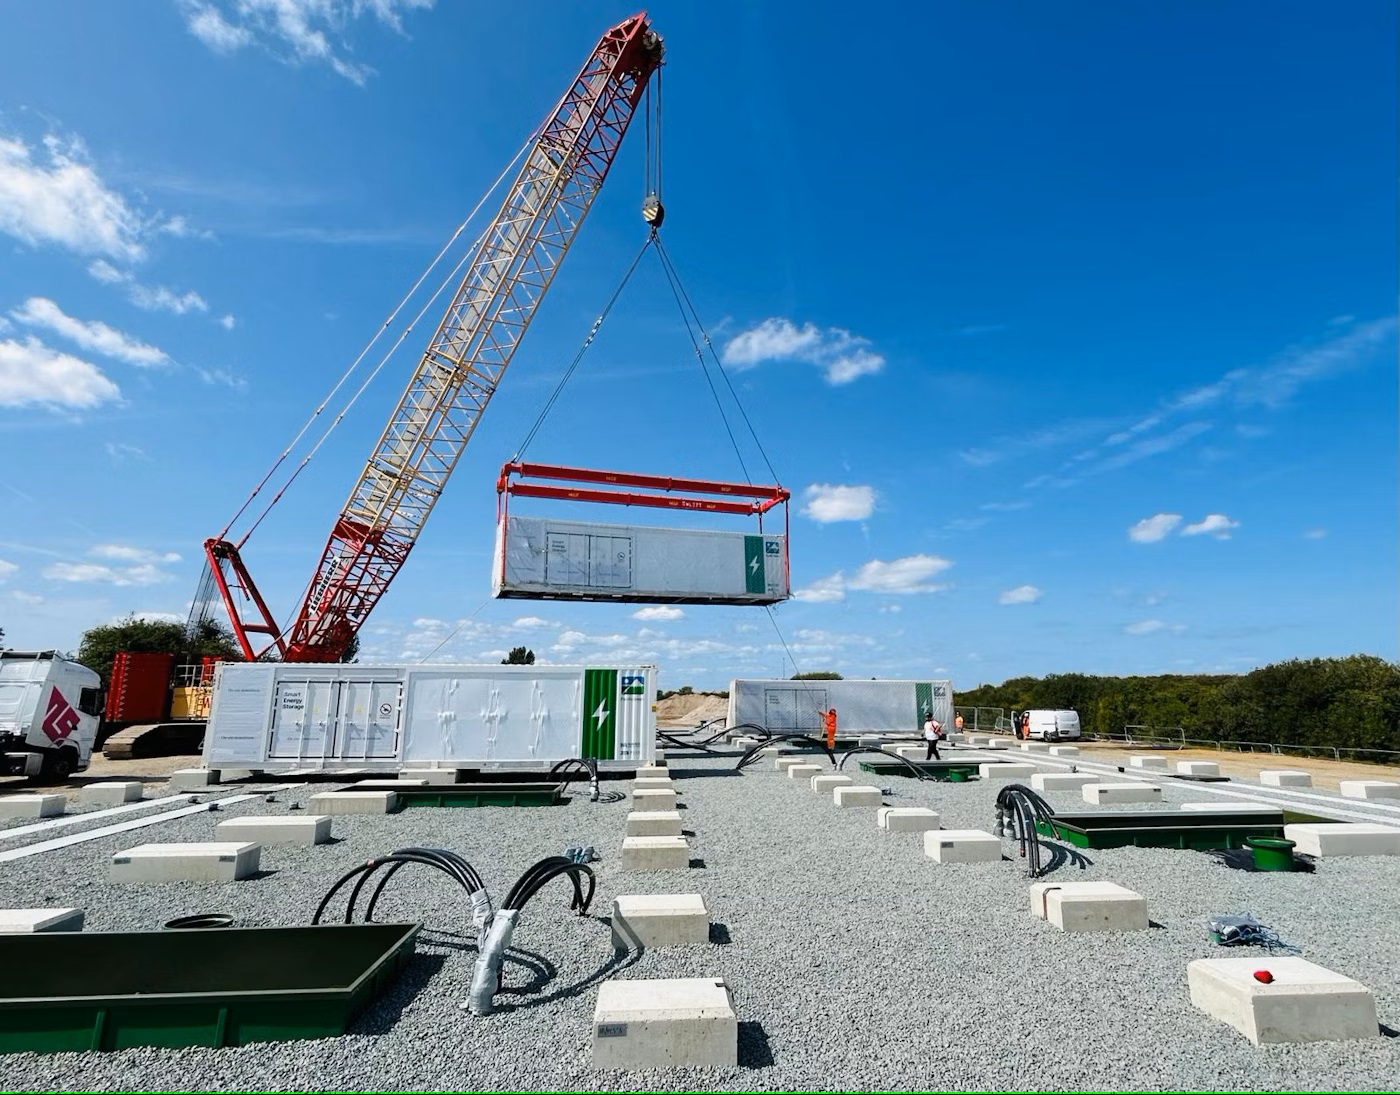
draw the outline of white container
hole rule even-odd
[[[590,523],[508,515],[498,527],[491,586],[495,597],[688,604],[774,604],[790,597],[786,539],[783,535]]]
[[[545,770],[557,761],[579,757],[596,758],[602,768],[636,768],[654,757],[656,666],[514,666],[221,663],[215,677],[203,761],[211,768],[244,767],[273,772],[310,768],[396,771],[402,768],[459,768]]]
[[[770,732],[800,732],[820,736],[824,731],[822,713],[835,706],[837,713],[837,732],[842,737],[858,734],[921,733],[924,720],[930,712],[946,728],[952,727],[953,689],[949,680],[830,680],[800,681],[773,679],[738,679],[731,681],[729,692],[728,726],[750,723],[765,727]]]

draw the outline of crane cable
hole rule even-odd
[[[394,307],[382,324],[353,360],[220,532],[218,539],[226,539],[230,530],[280,468],[328,405],[359,367],[376,343],[380,340],[468,226],[538,137],[540,130],[537,126],[467,216],[457,227],[413,285]],[[240,547],[297,477],[315,452],[339,423],[365,389],[365,383],[345,405],[310,452],[282,486],[239,541]],[[402,335],[370,376],[371,381],[412,329],[412,324]],[[482,240],[479,236],[466,254],[471,255]],[[465,262],[465,256],[452,271],[454,275]],[[443,292],[440,286],[429,304]],[[420,310],[414,324],[423,316]]]

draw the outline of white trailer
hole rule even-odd
[[[62,782],[69,774],[87,769],[103,713],[101,679],[96,672],[53,651],[0,650],[0,774],[37,777],[47,782]]]
[[[946,727],[951,727],[953,715],[953,690],[950,680],[818,680],[738,679],[731,681],[729,693],[728,726],[750,723],[774,732],[801,732],[820,735],[824,729],[822,713],[834,707],[837,711],[837,735],[919,732],[929,712]]]
[[[286,663],[223,663],[216,673],[203,755],[206,767],[265,770],[356,768],[391,771],[406,767],[544,770],[557,761],[578,757],[596,759],[600,768],[625,769],[652,762],[655,755],[656,666],[381,665]]]

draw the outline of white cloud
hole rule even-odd
[[[140,459],[146,456],[146,451],[139,446],[124,442],[106,442],[104,446],[106,452],[115,463],[123,463],[129,459]]]
[[[96,558],[119,562],[148,564],[153,563],[171,563],[180,561],[181,556],[175,552],[160,553],[126,545],[114,544],[102,544],[90,549],[89,554]]]
[[[806,503],[801,512],[815,521],[822,523],[866,520],[873,511],[876,493],[872,487],[865,485],[852,486],[827,484],[812,484],[805,489]]]
[[[685,614],[681,608],[663,605],[656,605],[644,607],[632,613],[632,618],[648,621],[669,621],[683,618]]]
[[[0,583],[6,580],[20,569],[18,565],[6,560],[0,559]]]
[[[208,311],[209,305],[199,293],[192,290],[181,292],[159,285],[152,286],[139,283],[130,272],[118,269],[104,260],[99,259],[90,263],[87,269],[90,276],[104,284],[125,286],[131,302],[146,311],[164,311],[179,315]],[[233,317],[227,316],[221,321],[227,329],[231,329]]]
[[[157,347],[142,342],[99,321],[83,321],[68,315],[52,300],[41,297],[30,297],[19,307],[11,312],[11,316],[20,323],[50,331],[86,350],[141,367],[166,366],[174,364],[168,355]]]
[[[888,603],[879,605],[878,612],[888,614],[899,614],[902,610],[903,606],[898,603]]]
[[[1139,521],[1128,529],[1128,536],[1131,541],[1141,543],[1157,542],[1166,537],[1182,520],[1181,514],[1159,513],[1153,516]]]
[[[49,348],[31,335],[23,343],[12,340],[0,340],[0,407],[36,405],[58,408],[87,409],[120,399],[120,389],[94,365],[81,359]]]
[[[235,327],[236,323],[235,317],[230,314],[226,314],[217,321],[225,330],[231,330]]]
[[[1016,501],[1007,503],[997,502],[990,502],[979,505],[979,509],[989,512],[1014,512],[1023,510],[1029,507],[1030,503],[1025,501]]]
[[[1188,536],[1207,534],[1219,539],[1229,539],[1232,531],[1240,527],[1240,523],[1222,514],[1209,514],[1201,521],[1185,526],[1179,535]]]
[[[153,622],[176,623],[186,623],[186,617],[175,613],[151,610],[140,610],[129,614],[133,618]],[[125,620],[128,616],[121,616],[112,618],[111,623],[118,624]]]
[[[1006,605],[1036,603],[1042,598],[1042,590],[1032,585],[1026,584],[1002,592],[999,597],[999,604]]]
[[[130,280],[130,275],[118,269],[104,259],[97,259],[90,263],[87,269],[89,274],[96,280],[105,284],[119,284]]]
[[[107,256],[125,261],[139,261],[146,254],[141,239],[147,225],[142,214],[104,184],[88,161],[82,143],[49,135],[43,139],[43,151],[32,149],[21,139],[0,137],[0,230],[32,246],[55,244],[80,254]]]
[[[403,34],[402,15],[412,11],[432,8],[434,0],[181,0],[189,32],[216,52],[230,54],[256,42],[289,63],[323,63],[356,84],[363,85],[373,69],[344,58],[332,44],[331,35],[343,41],[348,24],[368,13],[385,26]]]
[[[945,558],[924,554],[916,554],[888,561],[872,560],[864,564],[847,583],[848,589],[901,594],[940,591],[945,586],[929,584],[928,579],[951,567],[953,563]]]
[[[1328,535],[1328,530],[1320,527],[1307,529],[1303,534],[1306,539],[1316,540],[1324,538]]]
[[[1128,625],[1123,629],[1128,635],[1146,635],[1164,629],[1167,625],[1159,619],[1145,619]]]
[[[883,370],[885,357],[870,349],[871,341],[841,328],[819,328],[810,322],[798,327],[789,319],[773,316],[733,337],[726,343],[722,355],[723,363],[741,371],[769,361],[794,360],[806,362],[821,367],[829,384],[839,386]]]
[[[19,603],[32,606],[45,603],[45,598],[39,595],[19,590],[10,591],[10,597]]]
[[[159,567],[164,564],[178,562],[181,556],[173,552],[162,553],[120,544],[99,544],[88,550],[88,556],[105,561],[101,563],[79,562],[57,562],[44,567],[41,573],[47,579],[76,583],[105,583],[117,586],[144,586],[169,581],[173,576]]]
[[[531,629],[544,628],[554,626],[551,622],[539,617],[533,616],[523,616],[514,620],[511,626],[515,628],[524,629]]]
[[[830,603],[845,600],[845,577],[839,572],[830,576],[819,579],[807,586],[793,591],[794,598],[800,601],[815,603]]]

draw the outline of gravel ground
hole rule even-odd
[[[627,803],[589,804],[583,796],[555,809],[407,810],[397,815],[336,817],[336,844],[308,849],[264,848],[262,877],[234,884],[108,885],[104,866],[111,853],[147,841],[208,840],[220,817],[284,810],[322,785],[0,865],[0,906],[73,905],[87,909],[87,930],[154,929],[178,914],[232,912],[244,924],[305,924],[330,883],[361,858],[411,844],[444,845],[468,856],[499,899],[528,864],[576,843],[594,844],[603,857],[592,918],[572,917],[562,879],[536,897],[523,913],[497,1014],[482,1020],[462,1011],[473,959],[462,895],[444,875],[410,866],[386,890],[378,918],[424,921],[416,958],[395,985],[343,1038],[240,1047],[4,1056],[0,1088],[58,1090],[451,1090],[1173,1089],[1290,1090],[1393,1089],[1400,1078],[1400,1038],[1257,1048],[1190,1005],[1184,972],[1189,959],[1226,954],[1208,940],[1205,921],[1212,912],[1252,912],[1321,965],[1355,977],[1375,991],[1381,1023],[1400,1028],[1400,932],[1394,921],[1400,857],[1323,860],[1311,875],[1232,871],[1200,853],[1146,849],[1090,851],[1091,867],[1061,867],[1063,879],[1111,879],[1144,893],[1156,928],[1142,933],[1065,935],[1029,915],[1028,881],[1021,864],[941,866],[923,857],[921,834],[882,832],[871,809],[840,810],[763,761],[737,776],[728,761],[671,754],[695,858],[690,871],[626,875],[619,865]],[[595,1072],[589,1062],[596,984],[608,977],[724,977],[740,1018],[740,1068]],[[712,945],[613,957],[607,919],[615,893],[700,892],[717,926]],[[847,773],[888,786],[887,804],[932,806],[947,828],[991,828],[997,783],[939,784],[863,775],[851,761]],[[1093,809],[1068,791],[1047,796],[1062,811]],[[1164,788],[1171,802],[1202,797],[1186,784]]]

